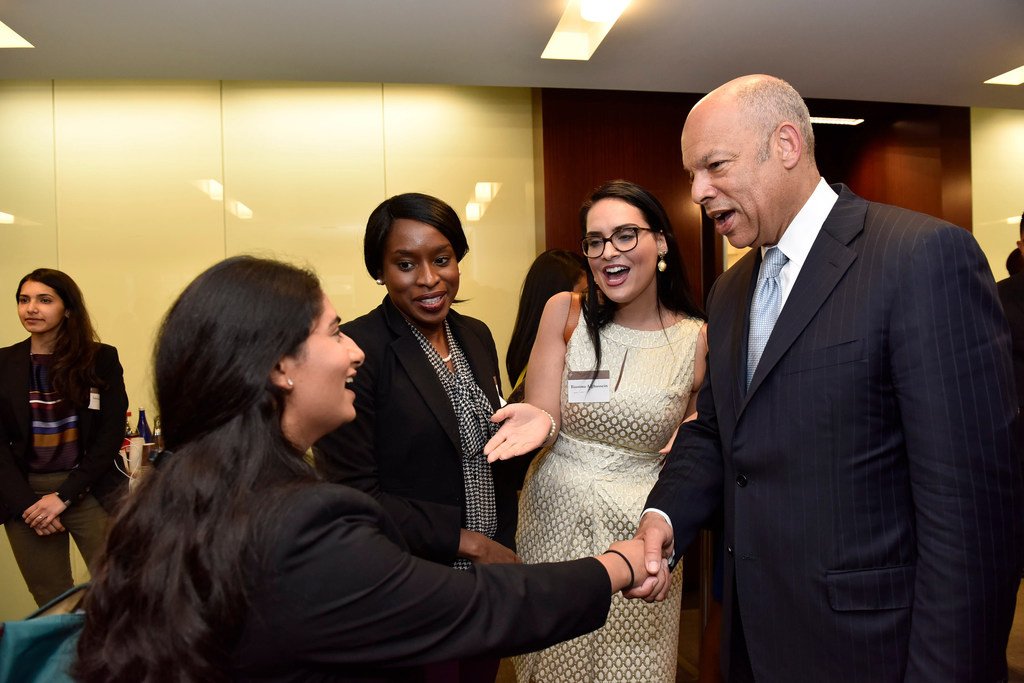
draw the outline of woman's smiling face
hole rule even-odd
[[[460,273],[455,252],[449,240],[437,229],[424,223],[408,219],[396,219],[385,242],[381,278],[394,305],[425,334],[441,327],[458,292],[460,279]]]
[[[653,305],[657,293],[655,279],[658,254],[666,249],[664,237],[652,231],[642,212],[636,207],[620,199],[607,198],[596,201],[587,214],[587,235],[608,238],[618,229],[630,226],[639,227],[636,246],[629,251],[619,252],[611,242],[607,242],[601,255],[588,260],[597,285],[608,299],[622,306],[649,295]]]

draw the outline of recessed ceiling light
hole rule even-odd
[[[624,10],[630,0],[580,0],[580,15],[584,20],[595,23],[614,23]]]
[[[481,203],[472,201],[466,204],[465,212],[467,221],[473,221],[471,222],[479,221],[482,217],[484,210],[484,208]]]
[[[474,197],[476,202],[483,203],[487,203],[493,200],[501,186],[501,183],[495,182],[476,182],[474,189]]]
[[[1024,84],[1024,65],[984,81],[985,84],[989,84],[1010,85],[1014,86]]]
[[[245,220],[253,218],[254,214],[252,210],[242,202],[235,200],[233,200],[228,203],[228,211],[240,219]]]
[[[590,58],[628,4],[629,0],[568,0],[567,6],[546,47],[541,56],[544,59],[552,59],[586,61]]]
[[[12,29],[2,22],[0,22],[0,48],[33,48],[34,46],[18,34]]]
[[[813,124],[839,125],[854,126],[858,125],[864,122],[864,119],[860,118],[819,117],[811,116],[809,121]]]
[[[199,189],[211,199],[217,201],[222,201],[224,197],[224,188],[222,184],[215,179],[203,179],[196,182]]]

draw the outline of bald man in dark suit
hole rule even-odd
[[[932,217],[864,200],[842,185],[828,185],[817,172],[807,108],[791,85],[770,76],[748,76],[723,85],[699,102],[689,114],[682,135],[683,161],[692,178],[692,196],[733,246],[754,248],[717,281],[709,297],[708,371],[698,399],[698,419],[683,425],[639,525],[651,568],[685,548],[717,505],[724,505],[726,556],[722,659],[728,681],[784,682],[1005,681],[1005,649],[1021,567],[1022,481],[1010,434],[1016,406],[1007,327],[986,260],[969,232]],[[658,598],[664,582],[634,596]]]

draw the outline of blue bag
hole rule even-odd
[[[89,584],[83,584],[73,588],[45,605],[24,620],[4,622],[0,634],[0,683],[64,683],[73,681],[68,672],[74,660],[77,641],[84,623],[85,613],[77,609]]]

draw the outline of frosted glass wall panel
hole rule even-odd
[[[1010,251],[1015,248],[1019,235],[1019,219],[1024,206],[1024,163],[1024,110],[971,109],[971,154],[973,233],[985,252],[996,280],[1007,277],[1005,262]]]
[[[492,330],[502,362],[514,322],[522,279],[537,252],[535,240],[533,129],[531,94],[528,89],[455,87],[385,84],[384,89],[384,120],[386,148],[386,185],[389,196],[413,190],[435,195],[451,204],[463,219],[471,250],[461,264],[460,311],[484,321]],[[482,215],[478,221],[467,220],[467,203],[475,200],[477,183],[496,183],[497,191],[489,202],[481,202]]]
[[[0,297],[4,303],[0,308],[0,346],[6,346],[28,337],[17,317],[13,294],[20,278],[35,267],[58,267],[57,237],[54,199],[52,86],[50,82],[24,82],[2,81],[0,85],[0,212],[7,215],[0,215]]]
[[[377,305],[385,292],[365,273],[360,253],[368,213],[387,196],[412,190],[432,193],[450,202],[464,219],[478,182],[496,183],[497,193],[481,206],[481,219],[466,222],[471,251],[462,264],[461,310],[489,323],[502,358],[513,323],[521,280],[536,252],[533,132],[530,90],[349,84],[127,81],[0,82],[0,211],[15,216],[13,225],[0,222],[0,291],[12,292],[18,278],[36,266],[55,266],[70,273],[83,288],[100,335],[120,350],[133,412],[142,404],[152,410],[150,363],[155,330],[171,301],[201,269],[236,252],[268,254],[315,266],[343,318],[356,317]],[[5,541],[0,537],[0,620],[22,617],[33,606]],[[24,337],[12,300],[0,320],[0,344],[10,344]],[[79,560],[75,576],[85,577]]]
[[[368,214],[384,197],[384,150],[380,84],[247,83],[225,82],[223,95],[226,226],[227,254],[248,253],[271,255],[316,268],[327,293],[344,320],[357,316],[377,304],[380,291],[366,276],[362,259],[362,239]]]
[[[216,82],[55,82],[56,197],[61,268],[73,276],[82,287],[102,339],[119,347],[133,412],[142,404],[152,409],[150,369],[154,332],[171,301],[198,272],[224,256],[223,207],[200,191],[200,181],[221,175],[220,85]]]

